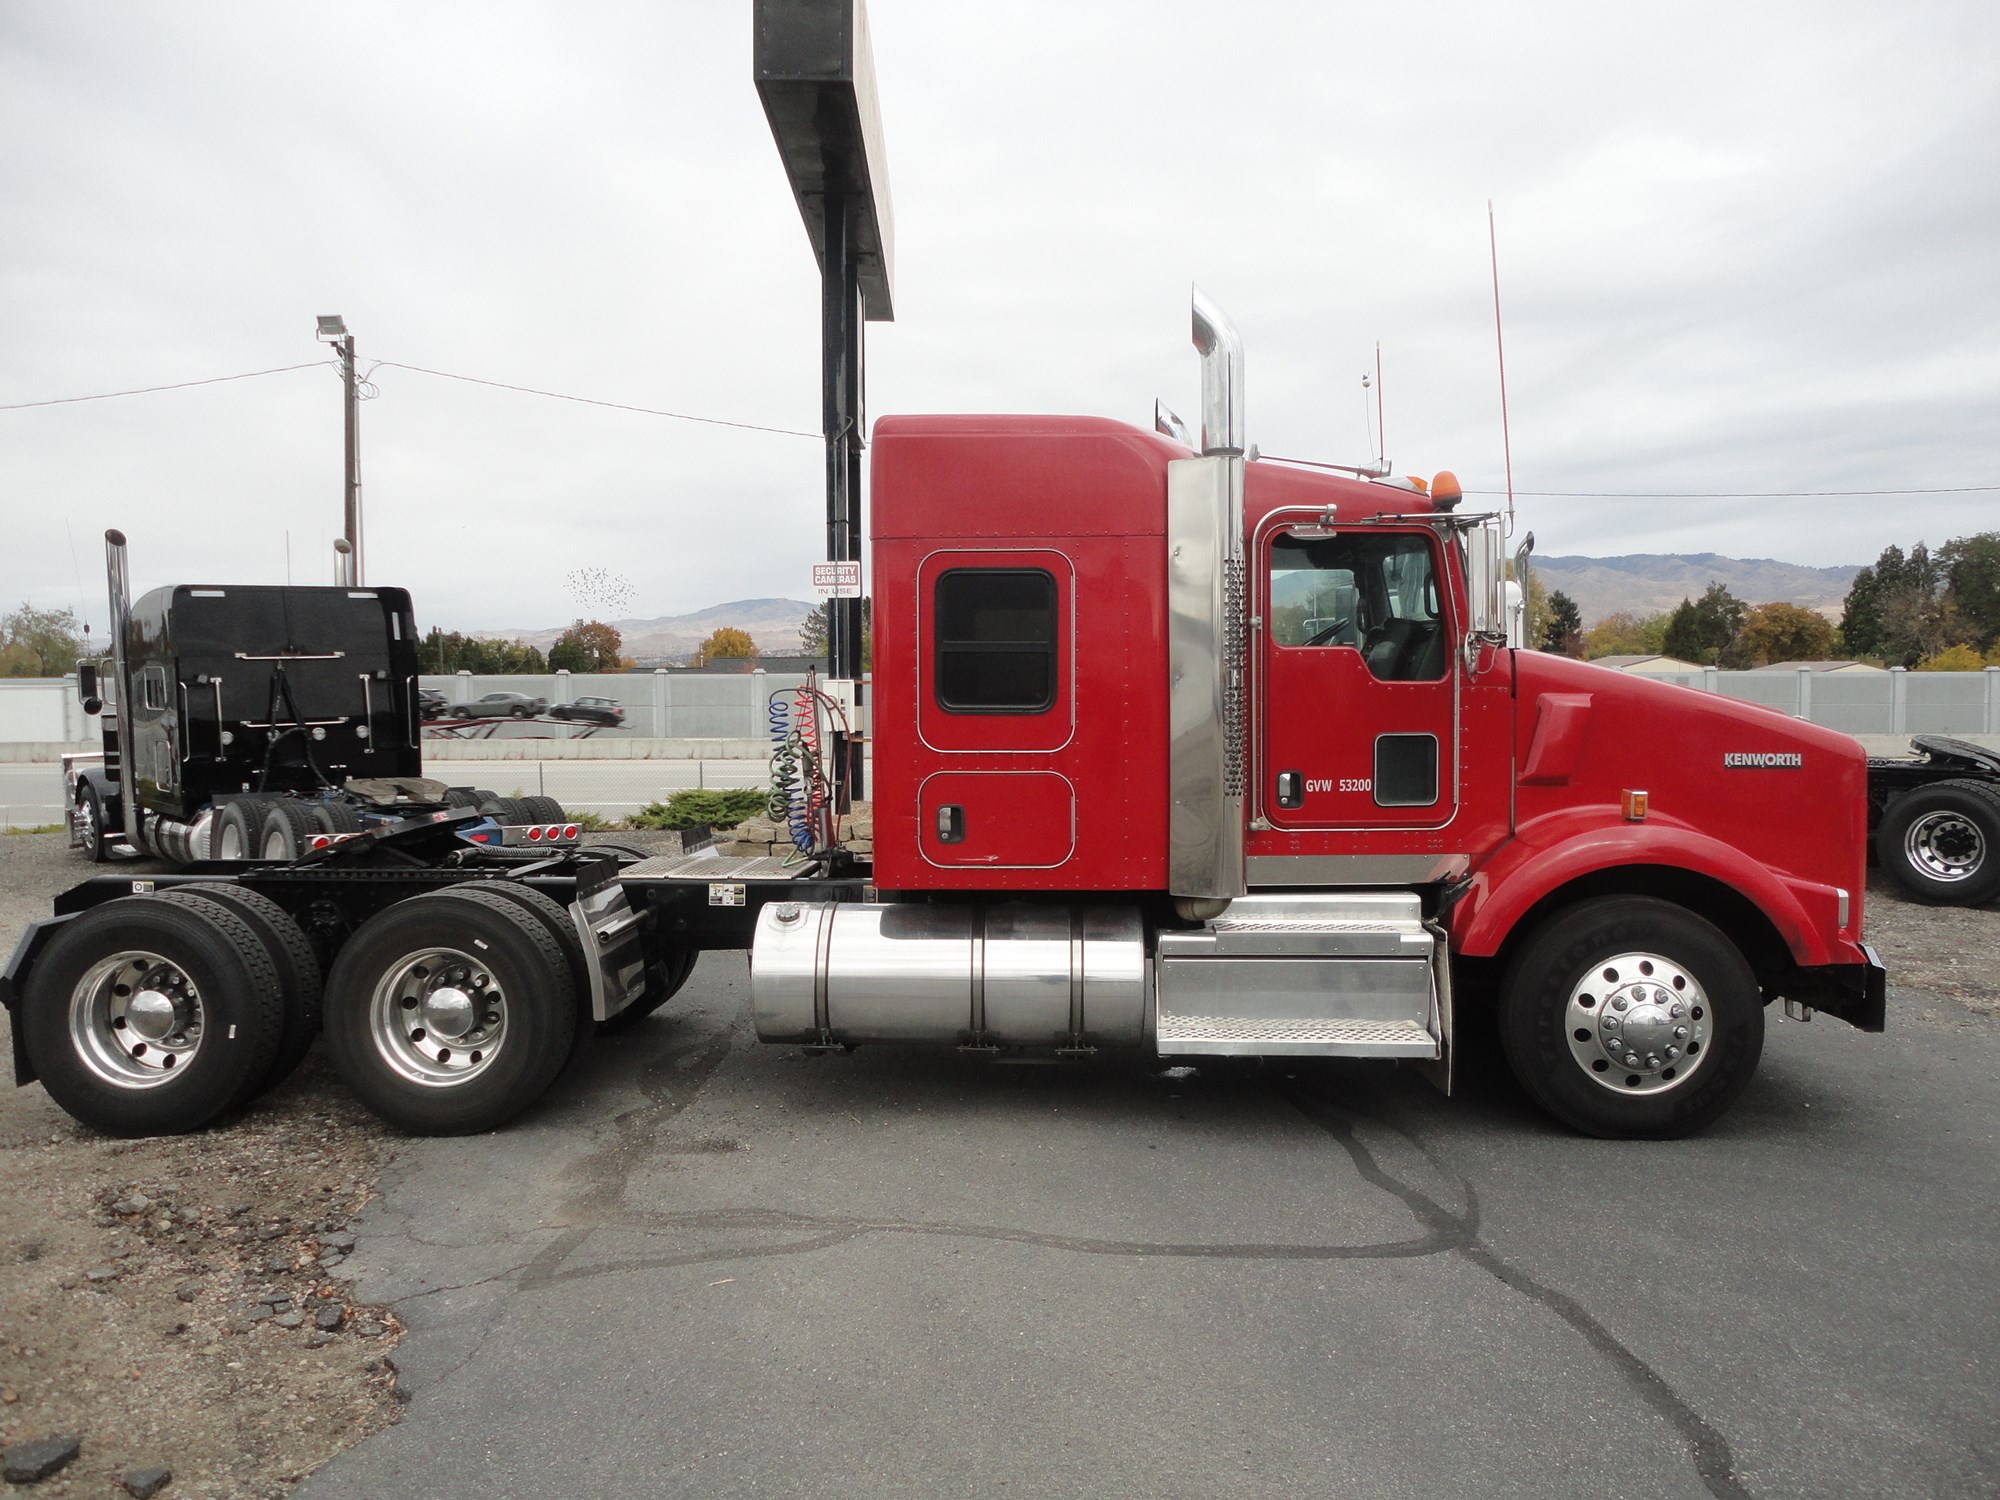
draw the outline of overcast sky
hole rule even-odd
[[[1250,438],[1270,453],[1356,463],[1372,450],[1360,377],[1382,345],[1387,452],[1401,474],[1453,468],[1470,490],[1503,485],[1486,204],[1496,205],[1517,490],[1691,493],[1989,487],[1972,493],[1788,500],[1521,499],[1542,553],[1720,552],[1821,565],[1872,560],[1882,548],[2000,526],[2000,11],[1990,0],[1731,4],[936,3],[872,0],[873,29],[897,226],[896,323],[869,325],[869,411],[1080,411],[1149,424],[1154,396],[1198,417],[1187,289],[1199,281],[1245,334]],[[619,4],[0,3],[0,406],[224,376],[315,360],[314,315],[343,313],[367,367],[383,360],[634,405],[807,431],[818,425],[817,271],[752,85],[749,0]],[[581,612],[564,576],[598,566],[631,580],[637,617],[768,595],[805,596],[824,532],[819,443],[577,405],[381,367],[362,413],[369,581],[412,588],[423,626],[545,626]],[[0,412],[0,609],[23,599],[104,619],[101,532],[115,524],[132,538],[134,583],[277,581],[327,582],[341,504],[341,388],[329,367],[158,394]]]

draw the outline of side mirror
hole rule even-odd
[[[100,714],[104,706],[102,699],[92,694],[81,698],[81,705],[83,712],[87,715],[94,716]]]
[[[102,707],[98,689],[98,674],[96,662],[78,662],[77,671],[77,689],[79,696],[87,705],[93,701],[99,703],[97,708],[86,707],[86,712],[95,713]]]

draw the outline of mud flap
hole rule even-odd
[[[17,1012],[24,986],[34,962],[56,929],[77,914],[70,913],[33,921],[20,939],[0,976],[0,1003],[9,1011],[16,1086],[25,1086],[38,1079],[26,1050],[25,1029]]]

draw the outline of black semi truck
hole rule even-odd
[[[78,682],[86,711],[102,716],[102,755],[65,757],[66,803],[71,842],[100,862],[120,845],[180,864],[205,858],[288,860],[369,829],[469,808],[485,815],[465,822],[462,837],[480,843],[574,843],[579,832],[550,797],[500,798],[485,789],[446,786],[423,775],[419,678],[412,601],[403,589],[367,587],[175,585],[129,600],[125,538],[114,530],[106,537],[113,648],[111,659],[81,665]]]

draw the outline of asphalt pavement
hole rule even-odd
[[[1169,1068],[1132,1058],[1024,1065],[891,1047],[818,1057],[753,1041],[742,956],[706,955],[682,998],[615,1044],[592,1048],[529,1116],[490,1137],[410,1142],[387,1175],[353,1261],[362,1299],[391,1305],[410,1330],[394,1355],[409,1402],[403,1422],[338,1458],[299,1489],[302,1500],[426,1496],[932,1496],[1777,1497],[1993,1495],[2000,1484],[1999,1024],[1922,991],[1892,991],[1890,1034],[1871,1038],[1830,1020],[1772,1023],[1759,1079],[1732,1113],[1698,1139],[1653,1145],[1582,1140],[1540,1117],[1498,1066],[1483,1028],[1471,1026],[1456,1099],[1386,1064],[1292,1063]]]

